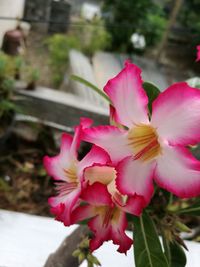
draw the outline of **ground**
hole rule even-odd
[[[50,216],[49,207],[47,201],[48,197],[53,194],[53,184],[43,167],[43,159],[44,155],[48,154],[52,155],[56,153],[56,150],[51,138],[46,135],[48,135],[46,130],[42,129],[37,140],[34,142],[26,141],[12,133],[4,146],[4,150],[0,158],[0,200],[1,198],[0,208],[4,209],[17,211],[46,216]],[[45,135],[46,142],[43,141]]]

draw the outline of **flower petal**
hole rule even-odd
[[[116,204],[119,208],[125,212],[127,212],[134,215],[139,216],[140,216],[142,212],[146,205],[145,201],[143,196],[140,196],[136,194],[133,196],[131,196],[127,197],[127,199],[125,203],[123,203],[122,198],[120,200],[120,195],[118,199],[115,198],[114,200]]]
[[[97,146],[93,145],[93,146],[86,156],[79,162],[78,163],[77,165],[79,176],[81,176],[84,169],[91,166],[95,163],[96,164],[105,164],[110,161],[110,157],[109,157],[108,153],[101,148]]]
[[[90,220],[88,224],[89,228],[93,231],[95,236],[94,236],[90,242],[90,247],[91,251],[93,251],[100,247],[103,243],[104,241],[113,240],[113,244],[119,245],[118,251],[122,253],[126,253],[126,251],[130,248],[132,244],[132,240],[125,234],[125,230],[127,226],[126,214],[118,209],[115,213],[113,218],[106,227],[104,225],[101,216],[97,216]]]
[[[107,185],[113,181],[111,180],[115,180],[116,174],[116,172],[114,168],[109,166],[98,164],[94,163],[93,166],[86,168],[84,172],[84,176],[85,180],[89,182],[90,186],[91,185],[96,182],[99,182],[105,185]]]
[[[127,131],[125,131],[114,126],[97,126],[99,127],[95,127],[89,128],[84,130],[83,139],[84,140],[95,144],[101,147],[109,153],[110,157],[113,162],[116,162],[132,154],[131,148],[128,145],[127,135]]]
[[[85,204],[87,205],[79,206],[75,209],[73,211],[71,217],[71,221],[74,225],[74,223],[78,223],[84,220],[92,218],[92,217],[96,216],[96,210],[95,212],[94,206],[89,205]]]
[[[164,146],[162,150],[162,154],[157,160],[157,165],[155,173],[155,179],[158,184],[165,189],[171,192],[177,196],[182,198],[186,198],[193,197],[200,195],[200,162],[194,158],[190,152],[186,148],[180,147]]]
[[[45,168],[50,176],[51,176],[56,180],[62,180],[66,181],[67,179],[64,169],[68,168],[68,167],[71,163],[70,148],[72,143],[73,137],[67,134],[63,134],[62,136],[61,143],[61,147],[59,155],[52,157],[45,156],[43,161],[44,163]]]
[[[147,110],[148,98],[142,86],[141,71],[136,65],[132,64],[126,60],[124,69],[120,72],[117,76],[110,80],[108,82],[104,88],[104,90],[110,98],[116,110],[116,114],[115,119],[117,122],[122,124],[130,128],[135,124],[142,123],[148,123],[148,114]]]
[[[81,198],[85,201],[94,206],[113,206],[113,204],[111,196],[108,191],[106,186],[100,183],[96,182],[95,184],[89,185],[82,191]]]
[[[73,158],[77,158],[78,153],[78,149],[79,149],[82,138],[82,133],[83,129],[87,128],[91,126],[93,122],[93,120],[90,120],[92,119],[82,117],[81,119],[80,117],[80,125],[76,126],[75,129],[73,140],[72,145],[71,143],[70,151],[71,155]]]
[[[117,220],[113,223],[112,224],[112,230],[111,228],[112,233],[112,237],[113,243],[119,245],[118,252],[122,253],[126,253],[130,248],[133,243],[132,239],[128,237],[125,233],[126,228],[127,230],[128,225],[125,212],[118,210],[118,216]]]
[[[78,156],[78,150],[80,146],[81,141],[82,127],[81,125],[77,126],[76,125],[75,130],[72,144],[70,148],[70,152],[71,158],[77,158]]]
[[[119,191],[120,192],[125,195],[132,196],[136,194],[140,196],[143,196],[146,203],[147,204],[148,204],[152,196],[153,192],[153,178],[155,166],[155,162],[150,161],[150,162],[145,163],[139,160],[135,160],[131,157],[128,157],[121,161],[117,167],[118,174],[116,180],[116,184]]]
[[[110,240],[110,227],[102,227],[102,221],[101,216],[98,216],[97,214],[97,216],[91,219],[88,224],[89,227],[94,234],[94,236],[90,241],[90,250],[93,251],[97,249],[102,245],[104,241],[106,241]]]
[[[55,197],[52,197],[48,199],[48,203],[49,203],[51,207],[51,211],[55,216],[56,214],[56,220],[63,222],[65,226],[68,226],[72,224],[71,217],[72,210],[74,209],[79,198],[81,190],[79,189],[81,188],[77,188],[70,193],[65,195],[61,194]]]
[[[196,62],[199,61],[200,61],[200,45],[199,45],[196,47],[197,49]]]
[[[152,121],[152,125],[157,128],[157,132],[160,137],[169,141],[169,143],[174,145],[177,144],[182,145],[195,144],[200,141],[200,90],[190,87],[186,82],[180,82],[182,83],[177,83],[171,86],[165,91],[159,95],[153,103]]]

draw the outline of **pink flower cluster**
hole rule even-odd
[[[89,227],[94,235],[90,242],[90,247],[92,251],[101,246],[104,241],[113,240],[113,243],[119,245],[118,251],[124,253],[130,248],[132,241],[125,233],[127,225],[126,212],[138,216],[149,203],[154,193],[154,182],[161,187],[182,198],[194,197],[200,195],[200,162],[194,158],[186,146],[200,142],[200,91],[189,86],[184,82],[174,84],[159,95],[152,105],[152,116],[148,110],[148,98],[142,86],[141,71],[137,66],[126,61],[124,69],[115,77],[107,82],[104,90],[112,102],[110,114],[112,125],[93,127],[90,119],[82,118],[79,126],[76,127],[74,137],[68,134],[63,134],[59,155],[51,158],[47,156],[44,159],[44,164],[48,174],[56,180],[57,195],[48,199],[52,211],[55,215],[57,220],[61,221],[67,226],[87,219]],[[82,140],[93,143],[92,149],[80,162],[77,158],[77,152]]]

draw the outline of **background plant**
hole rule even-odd
[[[154,1],[144,0],[134,0],[136,1],[129,0],[125,1],[115,0],[105,0],[103,9],[106,14],[106,25],[108,30],[112,36],[112,49],[117,50],[123,51],[127,51],[131,45],[130,40],[131,36],[134,32],[138,32],[144,34],[148,45],[154,45],[158,39],[161,38],[163,30],[164,30],[165,22],[164,14],[160,6],[154,3]]]
[[[69,60],[69,53],[70,49],[74,48],[76,49],[80,49],[80,43],[78,38],[74,36],[70,35],[58,34],[54,34],[45,41],[47,45],[49,52],[49,63],[50,67],[52,70],[52,78],[55,86],[56,86],[60,85],[63,79],[64,75],[65,71],[66,72]]]
[[[14,81],[13,77],[15,72],[14,63],[14,59],[5,54],[1,52],[0,55],[0,120],[4,119],[5,120],[16,108],[16,107],[12,100],[12,94],[14,86]]]
[[[95,18],[90,22],[84,22],[84,27],[82,30],[82,34],[79,29],[79,37],[81,40],[82,48],[83,52],[90,56],[92,56],[95,52],[103,50],[109,49],[111,45],[111,39],[112,41],[111,35],[107,30],[105,26],[104,20],[103,20],[99,18]]]

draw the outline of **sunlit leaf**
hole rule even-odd
[[[80,77],[75,75],[71,75],[71,79],[85,85],[85,86],[89,87],[105,99],[110,103],[111,103],[110,99],[109,98],[103,91],[93,84],[86,80]]]
[[[186,265],[186,260],[187,262],[186,256],[184,252],[184,251],[180,245],[175,242],[171,243],[170,244],[171,260],[171,266],[169,267],[185,267]]]
[[[144,82],[143,85],[143,87],[147,94],[149,100],[148,107],[151,114],[152,112],[152,105],[153,101],[157,98],[160,93],[160,90],[152,83],[148,82]]]
[[[162,249],[160,241],[153,222],[149,215],[145,212],[144,212],[142,216],[138,217],[134,217],[133,221],[134,223],[134,254],[136,267],[169,267],[166,257]]]
[[[189,207],[182,209],[177,211],[178,214],[185,214],[197,216],[200,216],[200,200],[197,200],[194,204]]]

